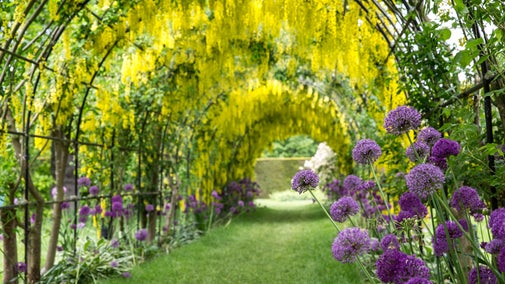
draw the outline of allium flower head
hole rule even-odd
[[[354,175],[349,175],[344,179],[343,184],[344,189],[347,193],[351,194],[355,193],[359,188],[361,185],[363,181],[358,176]]]
[[[432,152],[431,155],[440,158],[446,158],[452,155],[455,156],[459,154],[460,150],[460,146],[458,142],[449,139],[443,138],[441,138],[436,142],[432,148]]]
[[[501,250],[505,247],[505,240],[499,239],[494,239],[485,244],[484,250],[489,253],[492,254],[499,254]]]
[[[394,250],[398,250],[400,249],[400,245],[396,235],[392,234],[388,234],[384,236],[381,241],[381,246],[384,251],[392,249]]]
[[[356,258],[366,253],[370,250],[371,245],[369,236],[367,232],[358,228],[347,228],[339,232],[339,235],[335,239],[332,245],[332,253],[335,259],[341,262],[346,263],[350,263],[355,262]]]
[[[441,158],[433,156],[431,156],[427,158],[429,163],[434,165],[438,167],[442,170],[444,171],[447,170],[448,167],[447,160],[446,158]]]
[[[399,203],[401,210],[411,212],[416,215],[420,218],[424,218],[427,214],[427,209],[425,205],[424,205],[417,195],[411,192],[405,192],[400,196]]]
[[[469,272],[468,277],[468,283],[471,284],[495,284],[497,283],[497,279],[492,270],[485,266],[479,266],[479,270],[478,273],[476,268],[474,268]]]
[[[502,249],[497,257],[497,264],[498,268],[501,272],[505,272],[505,248],[502,248]]]
[[[426,127],[420,131],[417,137],[417,141],[426,143],[428,146],[432,147],[442,136],[440,132],[434,128],[432,127]]]
[[[99,188],[96,186],[91,186],[89,189],[89,194],[94,196],[98,194],[99,192]]]
[[[63,210],[68,209],[70,207],[70,203],[68,202],[63,202],[60,204],[60,208]]]
[[[133,190],[134,186],[131,184],[125,184],[123,188],[125,189],[123,190],[128,192]]]
[[[400,106],[395,109],[389,112],[386,117],[384,121],[384,127],[388,133],[396,135],[400,135],[409,131],[409,130],[413,130],[418,129],[421,123],[421,116],[419,112],[415,109],[411,107],[407,106]]]
[[[352,197],[346,196],[345,196],[336,201],[331,205],[330,210],[330,214],[333,220],[337,221],[338,222],[343,222],[347,220],[347,218],[356,214],[359,212],[359,205]]]
[[[211,194],[212,197],[217,200],[221,200],[222,199],[218,192],[215,190],[213,190]]]
[[[145,207],[145,211],[148,212],[154,211],[154,206],[151,204],[146,204]]]
[[[117,194],[119,195],[114,195],[111,199],[111,203],[118,202],[122,204],[123,201],[121,195]]]
[[[430,148],[426,143],[422,142],[416,142],[409,146],[406,150],[406,156],[408,157],[410,161],[414,162],[423,161],[430,155]]]
[[[81,207],[80,212],[79,210],[79,215],[82,216],[86,216],[90,214],[91,210],[89,207],[85,205],[86,206]]]
[[[352,154],[353,160],[360,164],[366,164],[375,162],[381,155],[382,153],[380,146],[373,140],[369,139],[363,139],[358,141],[354,148],[353,147]]]
[[[397,250],[387,250],[376,260],[377,274],[378,278],[385,283],[395,282],[396,283],[404,283],[413,278],[418,278],[429,279],[429,269],[426,265],[423,260],[413,255],[409,255]],[[423,283],[421,282],[413,282],[416,283]]]
[[[505,239],[505,208],[500,208],[495,210],[490,214],[489,225],[490,228],[494,238],[497,239]]]
[[[91,180],[87,177],[84,176],[78,179],[78,186],[86,186],[86,187],[90,186],[91,182]]]
[[[134,233],[135,236],[135,239],[139,241],[143,241],[147,239],[148,233],[146,229],[141,229]]]
[[[465,210],[469,210],[471,214],[480,213],[486,208],[486,206],[479,196],[476,190],[467,186],[463,186],[456,190],[453,194],[450,201],[450,206],[458,210],[458,211]]]
[[[442,188],[445,181],[445,177],[441,169],[431,164],[421,164],[416,166],[405,176],[406,180],[407,188],[413,193],[417,195],[420,199],[424,200],[426,199],[439,189]]]
[[[309,169],[305,170],[302,170],[297,172],[293,178],[292,181],[292,189],[300,193],[300,194],[310,189],[315,188],[317,187],[319,182],[319,178],[316,173]]]
[[[435,232],[435,236],[438,238],[444,237],[445,236],[451,238],[449,239],[454,239],[459,238],[463,236],[463,232],[459,227],[456,222],[452,221],[448,220],[450,221],[447,221],[443,224],[438,225]]]

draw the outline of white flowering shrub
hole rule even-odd
[[[316,152],[314,156],[309,160],[305,161],[304,168],[312,170],[317,173],[320,179],[320,185],[323,186],[330,182],[334,178],[336,170],[336,164],[337,156],[329,146],[324,142],[319,144]]]

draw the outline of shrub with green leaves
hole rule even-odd
[[[130,250],[121,249],[117,241],[110,241],[105,239],[101,239],[96,242],[88,238],[82,247],[77,248],[75,256],[69,251],[64,251],[60,261],[44,274],[40,282],[41,283],[94,283],[99,279],[110,277],[125,275],[135,263],[135,257]]]

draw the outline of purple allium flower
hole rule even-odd
[[[112,210],[115,211],[119,211],[123,209],[123,204],[120,202],[113,202],[112,205]]]
[[[455,156],[459,154],[460,150],[460,146],[458,142],[449,139],[443,138],[441,138],[436,142],[432,148],[432,156],[434,156],[440,158],[446,158],[452,155]]]
[[[432,127],[426,127],[420,131],[417,137],[417,141],[426,143],[428,146],[432,147],[438,140],[442,138],[442,136],[440,132],[434,128]]]
[[[356,258],[366,253],[370,250],[370,238],[367,231],[363,230],[359,228],[347,228],[342,230],[335,239],[332,245],[332,253],[335,259],[341,262],[346,263],[350,263],[355,262]]]
[[[100,215],[103,211],[102,207],[100,205],[96,205],[94,209],[95,210],[95,214]]]
[[[497,283],[497,279],[492,270],[485,266],[479,266],[479,271],[477,272],[476,268],[474,268],[469,272],[468,277],[468,283],[471,284],[495,284]]]
[[[89,189],[89,194],[95,196],[99,194],[99,190],[98,186],[91,186]]]
[[[118,262],[116,261],[112,261],[110,264],[111,267],[116,268],[118,267]]]
[[[444,175],[441,170],[437,167],[431,164],[421,164],[416,166],[405,176],[408,189],[413,193],[417,195],[420,199],[425,200],[444,185],[445,179]]]
[[[485,251],[491,254],[499,254],[501,250],[505,247],[505,241],[501,239],[494,239],[487,243],[486,243],[484,247]]]
[[[492,234],[495,239],[505,239],[505,208],[501,208],[494,210],[490,215],[489,222],[489,226],[491,229]]]
[[[237,205],[240,207],[244,207],[245,203],[244,205],[244,201],[240,200],[237,202]]]
[[[384,121],[384,127],[388,133],[396,135],[400,135],[409,131],[419,128],[421,121],[421,116],[419,112],[415,109],[411,107],[407,106],[400,106],[395,109],[389,112],[386,117]]]
[[[51,191],[52,198],[55,199],[56,199],[57,191],[57,187],[53,187]],[[63,189],[64,195],[67,191],[67,188],[64,186],[63,185]]]
[[[503,247],[497,257],[497,264],[498,268],[501,272],[505,272],[505,246],[504,249]]]
[[[420,218],[424,218],[427,214],[427,209],[425,205],[424,205],[417,195],[411,192],[404,192],[400,197],[399,201],[399,205],[402,211],[408,211],[413,213],[419,217]]]
[[[142,241],[146,240],[148,235],[148,231],[145,229],[141,229],[134,233],[136,240],[141,241]]]
[[[387,250],[381,255],[380,255],[376,262],[377,272],[377,276],[382,282],[386,283],[395,282],[397,276],[401,273],[404,268],[404,264],[407,256],[407,254],[397,250]]]
[[[58,252],[59,252],[63,251],[63,247],[61,246],[57,246],[56,248]]]
[[[381,241],[381,246],[384,251],[391,249],[398,250],[400,249],[400,245],[396,236],[397,235],[392,234],[388,234],[384,236]]]
[[[394,220],[398,223],[402,223],[404,220],[414,218],[417,216],[416,214],[410,211],[407,211],[401,210],[395,218],[394,216]]]
[[[216,190],[213,190],[211,194],[212,197],[217,200],[221,200],[222,198]]]
[[[111,203],[118,202],[122,203],[123,202],[122,197],[122,196],[118,194],[119,195],[116,195],[112,196],[111,201]]]
[[[110,242],[111,247],[114,248],[118,248],[120,244],[119,240],[115,239],[112,239]]]
[[[70,225],[70,228],[73,230],[75,230],[77,227],[78,226],[74,223]]]
[[[354,175],[349,175],[344,179],[343,183],[343,187],[345,191],[349,194],[353,194],[358,190],[361,185],[363,181],[358,176]]]
[[[376,251],[374,252],[380,251],[381,247],[381,245],[377,238],[371,238],[370,241],[370,250],[372,251]]]
[[[123,188],[124,188],[124,191],[128,192],[133,190],[134,188],[135,187],[131,184],[125,184]]]
[[[25,262],[18,262],[16,265],[16,271],[20,273],[23,273],[27,271],[27,266]]]
[[[375,162],[381,155],[382,153],[380,146],[373,140],[369,139],[363,139],[358,141],[352,151],[353,160],[360,164],[366,164]]]
[[[347,220],[347,218],[356,214],[359,212],[359,205],[352,197],[346,196],[345,196],[336,201],[331,205],[330,210],[330,214],[333,220],[337,221],[338,222],[343,222]]]
[[[426,265],[423,260],[413,255],[409,255],[397,250],[386,250],[379,258],[376,262],[378,278],[385,283],[393,282],[396,283],[404,283],[413,278],[420,278],[429,279],[430,273],[429,269]],[[413,283],[419,283],[418,281]]]
[[[429,279],[430,275],[430,271],[423,260],[419,258],[414,255],[408,255],[406,258],[404,270],[402,272],[401,278],[398,279],[402,281],[400,282],[405,282],[412,278],[417,277],[428,279]]]
[[[434,165],[438,167],[442,170],[444,171],[448,168],[447,159],[445,158],[441,158],[433,156],[428,157],[428,159],[429,163]]]
[[[414,278],[410,278],[405,284],[433,284],[433,282],[432,282],[428,279],[420,277],[412,277]]]
[[[91,180],[87,177],[83,176],[78,179],[78,185],[79,187],[86,186],[86,187],[90,186],[91,182]]]
[[[60,204],[60,208],[63,210],[68,209],[70,207],[70,203],[68,202],[63,202]]]
[[[482,212],[486,207],[485,203],[481,200],[476,190],[467,186],[463,186],[456,190],[453,194],[450,201],[450,206],[458,210],[459,211],[463,210],[468,209],[472,215],[477,214]]]
[[[145,207],[145,211],[148,212],[154,211],[154,206],[151,204],[146,204]]]
[[[83,206],[82,206],[79,212],[79,215],[82,216],[86,216],[90,214],[91,209],[86,205],[85,205]]]
[[[450,239],[454,239],[459,238],[463,236],[463,232],[459,227],[455,221],[454,221],[448,220],[450,221],[447,221],[443,224],[438,225],[435,232],[435,237],[440,238],[449,237]]]
[[[129,272],[123,272],[122,275],[122,277],[126,278],[130,278],[131,277],[131,273]]]
[[[292,181],[292,189],[300,193],[300,194],[312,188],[316,188],[317,187],[319,182],[319,178],[316,173],[309,169],[305,170],[302,170],[297,172],[293,178]]]
[[[430,155],[430,148],[426,143],[422,142],[416,142],[409,146],[406,150],[406,156],[408,157],[410,161],[414,162],[423,161]]]

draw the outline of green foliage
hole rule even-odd
[[[310,157],[314,155],[317,150],[318,142],[314,141],[310,137],[303,135],[299,135],[297,136],[293,136],[283,141],[275,141],[273,144],[272,149],[264,152],[262,156],[265,157]]]
[[[105,239],[101,239],[96,243],[88,238],[82,247],[80,247],[74,257],[71,251],[65,252],[60,261],[48,271],[44,274],[40,283],[95,283],[98,279],[110,277],[119,275],[130,270],[135,261],[135,257],[131,251],[112,247],[109,241]]]
[[[399,43],[404,47],[402,49],[398,49],[396,55],[399,60],[399,67],[402,73],[401,82],[404,90],[408,92],[409,105],[415,108],[421,112],[425,118],[429,119],[431,125],[435,125],[439,117],[436,113],[432,113],[435,108],[442,102],[446,101],[453,96],[459,87],[458,70],[454,62],[451,47],[445,42],[449,35],[448,30],[433,22],[422,23],[422,29],[417,31],[406,31],[405,36],[399,39]]]

